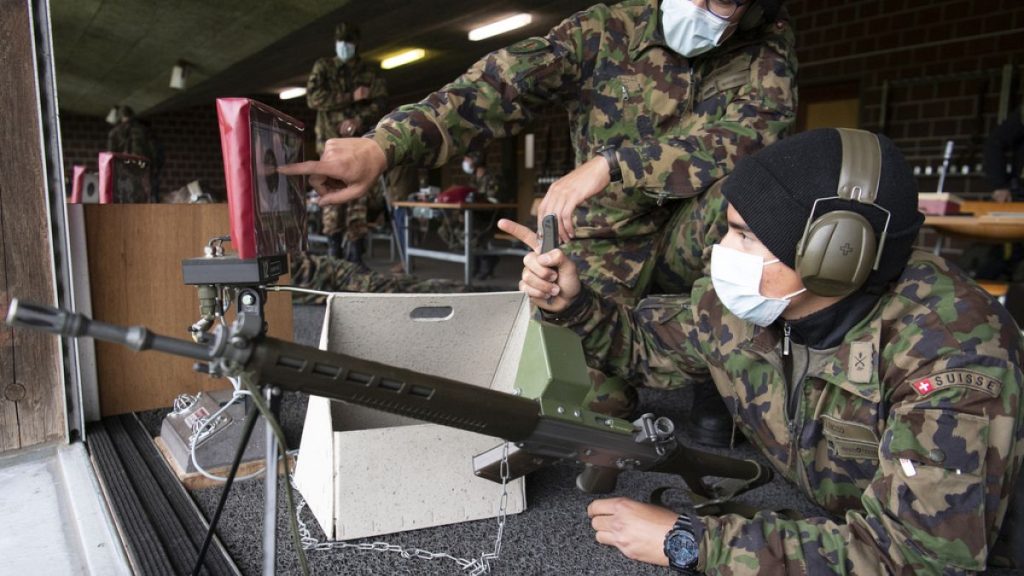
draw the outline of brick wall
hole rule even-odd
[[[833,2],[794,0],[787,3],[796,30],[801,98],[811,97],[823,87],[853,84],[860,101],[860,127],[885,133],[898,144],[913,166],[937,170],[947,139],[955,142],[953,165],[976,171],[985,137],[996,124],[1002,69],[1007,63],[1014,66],[1011,106],[1021,100],[1021,79],[1024,61],[1024,4],[1016,0],[995,0],[986,4],[961,0],[870,0]],[[950,176],[945,190],[988,192],[983,179],[977,176]],[[921,177],[921,190],[934,189],[938,179]],[[888,93],[883,124],[883,85],[888,81]]]
[[[994,0],[979,8],[968,0],[867,0],[832,2],[791,0],[788,4],[797,35],[801,97],[805,101],[829,92],[829,87],[841,86],[861,99],[860,127],[884,132],[900,146],[913,166],[937,168],[946,140],[955,140],[954,165],[976,169],[984,138],[995,125],[1003,65],[1015,65],[1013,102],[1021,101],[1020,81],[1024,59],[1024,4],[1018,0]],[[212,104],[146,117],[165,145],[166,159],[162,188],[165,193],[198,178],[206,190],[223,195],[224,187],[215,110]],[[100,118],[62,115],[66,167],[82,161],[95,169],[95,154],[104,147],[108,127]],[[565,136],[568,125],[564,111],[555,109],[540,114],[534,125],[537,164],[543,160],[547,143],[543,129],[551,126],[552,167],[561,170],[564,158],[572,156]],[[283,102],[270,95],[261,99],[307,123],[311,135],[314,117],[301,98]],[[983,180],[973,176],[949,178],[946,189],[986,191]],[[454,159],[439,179],[446,183],[459,181],[459,159]],[[500,145],[489,147],[486,162],[496,170],[501,165]],[[889,83],[884,128],[881,122],[883,83]],[[921,178],[922,190],[935,186],[935,179]]]
[[[884,133],[896,142],[912,165],[923,171],[930,167],[934,176],[920,178],[921,190],[934,189],[946,140],[954,140],[954,167],[969,166],[969,176],[949,175],[944,189],[988,193],[984,179],[976,174],[985,137],[995,127],[1004,64],[1015,65],[1010,108],[1024,96],[1021,79],[1024,74],[1024,3],[1014,0],[997,0],[980,9],[967,0],[869,0],[822,2],[815,0],[790,0],[787,4],[796,32],[801,100],[827,99],[841,93],[860,99],[860,127]],[[563,110],[552,110],[540,115],[535,125],[537,162],[544,158],[544,126],[551,126],[554,165],[560,166],[568,142],[564,137],[568,124]],[[888,80],[885,127],[881,123],[883,85]]]
[[[225,198],[225,182],[215,104],[211,104],[139,117],[148,123],[163,147],[165,159],[160,186],[163,193],[178,189],[194,180],[199,180],[203,189],[218,198]],[[97,170],[97,153],[106,149],[107,135],[110,127],[102,118],[65,113],[61,115],[61,130],[64,158],[65,176],[70,179],[72,164],[84,164],[91,170]],[[304,122],[308,133],[307,144],[308,154],[315,155],[313,131],[315,116],[306,106],[304,98],[282,101],[273,96],[263,95],[255,98]]]

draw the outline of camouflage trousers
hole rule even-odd
[[[726,215],[727,202],[721,193],[719,182],[701,195],[678,202],[667,225],[648,240],[654,243],[653,256],[645,261],[633,286],[626,286],[608,273],[616,267],[625,265],[616,256],[618,244],[615,239],[596,239],[576,240],[565,244],[562,248],[577,264],[581,279],[591,290],[618,303],[632,305],[648,294],[659,293],[687,293],[696,280],[708,274],[712,245],[719,242],[728,230]],[[629,417],[634,413],[637,403],[637,386],[663,388],[670,385],[655,379],[642,382],[632,382],[608,376],[595,369],[589,369],[592,385],[591,391],[585,401],[592,410],[620,417]]]
[[[368,233],[368,225],[367,221],[368,203],[366,197],[364,197],[343,205],[330,205],[323,208],[322,217],[322,233],[327,236],[332,236],[344,232],[346,241],[355,241],[365,238]]]
[[[453,280],[435,279],[418,279],[413,276],[389,276],[377,273],[346,260],[327,256],[302,254],[293,258],[291,269],[291,280],[293,285],[297,287],[330,292],[393,293],[460,293],[468,291],[464,284]],[[326,302],[327,295],[295,293],[292,302],[302,304],[322,304]]]

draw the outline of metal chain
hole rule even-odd
[[[304,498],[299,494],[295,512],[303,549],[308,550],[322,551],[338,549],[351,549],[359,551],[369,551],[398,553],[404,559],[419,559],[426,560],[445,559],[453,561],[462,571],[469,571],[470,576],[477,576],[491,572],[491,563],[499,559],[507,513],[509,472],[508,459],[508,442],[504,442],[500,466],[501,490],[497,520],[498,527],[492,551],[483,553],[476,559],[459,558],[447,553],[436,553],[414,547],[405,547],[380,541],[369,543],[352,544],[345,542],[320,541],[313,537],[301,517],[301,513],[306,504]],[[289,479],[295,487],[294,477]]]

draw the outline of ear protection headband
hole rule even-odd
[[[748,8],[746,12],[740,20],[739,27],[742,30],[749,30],[762,25],[767,22],[773,21],[776,17],[784,0],[756,0]]]
[[[862,286],[872,271],[878,268],[891,217],[888,210],[874,203],[878,192],[881,167],[881,150],[877,136],[867,131],[839,128],[842,148],[842,165],[836,196],[816,199],[796,251],[795,266],[807,290],[821,296],[847,296]],[[874,229],[865,217],[851,210],[835,210],[814,218],[819,202],[831,200],[858,202],[871,205],[886,214],[885,225],[876,246]]]

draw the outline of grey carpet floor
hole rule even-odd
[[[500,559],[492,565],[494,575],[669,575],[670,570],[630,561],[614,549],[595,543],[585,507],[594,498],[575,489],[576,466],[564,465],[541,470],[526,477],[527,511],[507,517]],[[244,575],[258,575],[262,569],[261,533],[263,502],[263,480],[257,479],[234,484],[217,532]],[[307,551],[312,573],[320,575],[453,575],[463,573],[451,560],[404,559],[398,553],[348,550]],[[379,541],[472,559],[492,550],[497,529],[494,519],[401,533],[362,541]],[[795,509],[806,515],[817,515],[821,512],[784,481],[778,478],[744,496],[741,501],[758,507]],[[691,398],[687,392],[641,391],[643,408],[680,422],[688,414]],[[655,488],[683,483],[669,475],[651,473],[624,473],[614,494],[645,500]],[[277,574],[300,574],[297,557],[289,538],[283,491],[278,502],[278,551]],[[288,393],[282,405],[282,421],[290,448],[298,446],[306,407],[306,395]],[[323,306],[295,306],[295,341],[316,346],[324,311]],[[207,517],[212,515],[220,494],[220,487],[192,491],[192,495]],[[140,414],[148,429],[156,435],[164,410]],[[323,541],[323,534],[307,508],[302,517],[315,537]],[[760,458],[746,442],[730,453],[737,457]],[[1024,574],[1021,570],[989,570],[992,575]],[[495,485],[495,500],[500,496],[500,487]],[[677,503],[684,501],[677,491]]]

